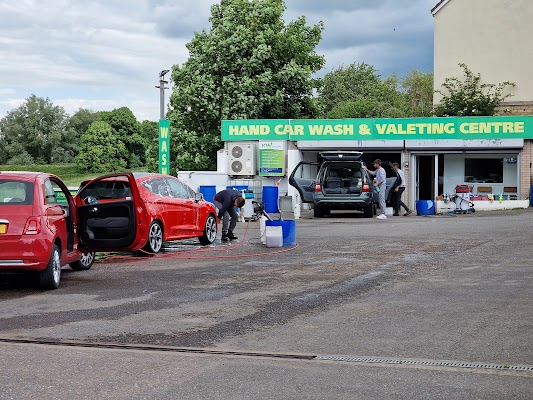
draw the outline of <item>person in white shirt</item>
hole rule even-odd
[[[386,214],[386,174],[385,170],[381,166],[381,159],[376,159],[373,163],[375,170],[373,171],[368,170],[365,165],[364,167],[366,171],[375,176],[374,181],[374,190],[378,192],[379,204],[381,214],[377,216],[377,219],[387,219]]]
[[[394,212],[393,216],[399,216],[400,209],[402,206],[405,210],[404,216],[409,216],[412,212],[407,206],[401,199],[402,194],[406,188],[406,184],[404,172],[399,168],[399,163],[393,163],[393,169],[397,172],[401,179],[401,184],[397,187],[394,190],[392,202],[394,207]]]

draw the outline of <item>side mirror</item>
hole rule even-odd
[[[204,199],[203,194],[201,193],[195,193],[194,199],[197,203],[198,202]]]

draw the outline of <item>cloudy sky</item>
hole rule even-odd
[[[209,30],[210,6],[219,0],[0,0],[0,119],[17,107],[31,95],[48,98],[71,114],[81,108],[87,108],[95,111],[108,110],[124,106],[129,107],[140,121],[147,119],[155,121],[159,120],[159,92],[157,88],[159,71],[187,62],[188,54],[185,45],[191,41],[195,31]],[[365,62],[374,66],[383,77],[394,72],[401,76],[415,68],[429,73],[433,68],[433,18],[430,11],[438,0],[286,0],[285,22],[289,22],[304,15],[309,26],[323,20],[325,26],[322,40],[317,48],[318,53],[326,57],[326,66],[318,76],[323,76],[328,71],[357,62]]]

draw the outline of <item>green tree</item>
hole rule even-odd
[[[454,77],[446,78],[442,86],[445,90],[437,90],[436,92],[442,95],[441,103],[436,107],[435,112],[437,116],[494,116],[495,108],[513,94],[510,93],[504,94],[506,88],[515,86],[515,82],[505,81],[497,85],[493,84],[481,83],[481,79],[480,74],[473,73],[463,62],[458,65],[463,69],[464,76],[464,80]]]
[[[409,117],[429,117],[433,115],[433,91],[434,80],[433,73],[425,73],[414,69],[401,80],[401,85],[406,97],[408,111]]]
[[[122,143],[125,145],[126,151],[123,156],[127,163],[127,168],[133,168],[145,165],[145,155],[147,143],[145,139],[142,135],[141,125],[128,107],[123,107],[105,112],[101,112],[102,120],[108,123],[112,128]]]
[[[9,112],[6,117],[0,119],[0,130],[2,134],[6,153],[12,157],[18,154],[23,150],[37,163],[50,163],[59,161],[54,159],[54,155],[63,154],[61,161],[65,161],[65,154],[70,154],[72,138],[65,134],[67,115],[62,107],[54,105],[50,100],[31,95],[20,107]]]
[[[78,140],[81,138],[81,135],[86,132],[89,126],[94,122],[102,119],[101,112],[94,111],[81,108],[71,116],[68,120],[66,126],[68,130],[73,129]]]
[[[311,118],[317,116],[312,94],[318,83],[310,76],[324,66],[324,57],[316,54],[315,49],[321,38],[323,23],[308,27],[303,16],[285,26],[282,16],[285,10],[285,0],[222,0],[211,7],[211,31],[197,33],[187,46],[190,56],[185,64],[173,67],[172,76],[174,88],[170,98],[169,118],[174,133],[180,137],[179,147],[186,152],[181,152],[171,149],[177,158],[176,164],[187,169],[213,169],[216,165],[216,152],[221,147],[220,136],[220,127],[222,119],[287,118]],[[200,150],[202,155],[190,156]]]
[[[80,170],[95,173],[104,173],[124,170],[127,165],[127,161],[125,157],[127,153],[126,147],[114,130],[107,122],[101,121],[95,121],[89,127],[85,133],[81,136],[80,150],[79,154],[76,158],[77,165]]]
[[[322,116],[326,118],[361,118],[384,117],[398,117],[405,116],[406,103],[405,98],[399,91],[399,82],[396,76],[392,75],[386,79],[382,79],[373,66],[365,63],[354,63],[345,68],[339,68],[328,73],[323,79],[319,94],[318,102],[320,106]]]
[[[152,121],[146,120],[141,123],[141,127],[142,135],[145,139],[147,144],[145,155],[146,164],[148,171],[153,172],[158,172],[159,154],[159,132],[158,123]],[[171,142],[174,138],[173,132],[170,137],[171,137]],[[171,171],[173,166],[171,161]]]

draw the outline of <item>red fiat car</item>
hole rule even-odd
[[[83,252],[79,249],[76,234],[76,211],[73,199],[65,184],[55,175],[35,172],[0,172],[0,270],[16,270],[35,271],[39,280],[39,286],[44,289],[54,289],[59,286],[61,266],[69,264],[73,270],[88,270],[94,262],[94,251]],[[59,201],[59,196],[64,201]]]
[[[150,254],[158,253],[165,241],[197,237],[203,245],[214,243],[218,231],[215,206],[204,200],[201,193],[196,193],[176,178],[167,175],[140,173],[126,173],[106,175],[84,183],[74,198],[61,180],[56,176],[50,174],[26,172],[0,172],[0,270],[24,270],[37,272],[41,289],[56,289],[59,285],[62,266],[69,264],[75,270],[89,269],[94,261],[94,251],[138,251]],[[57,200],[60,193],[65,199],[62,204]]]

